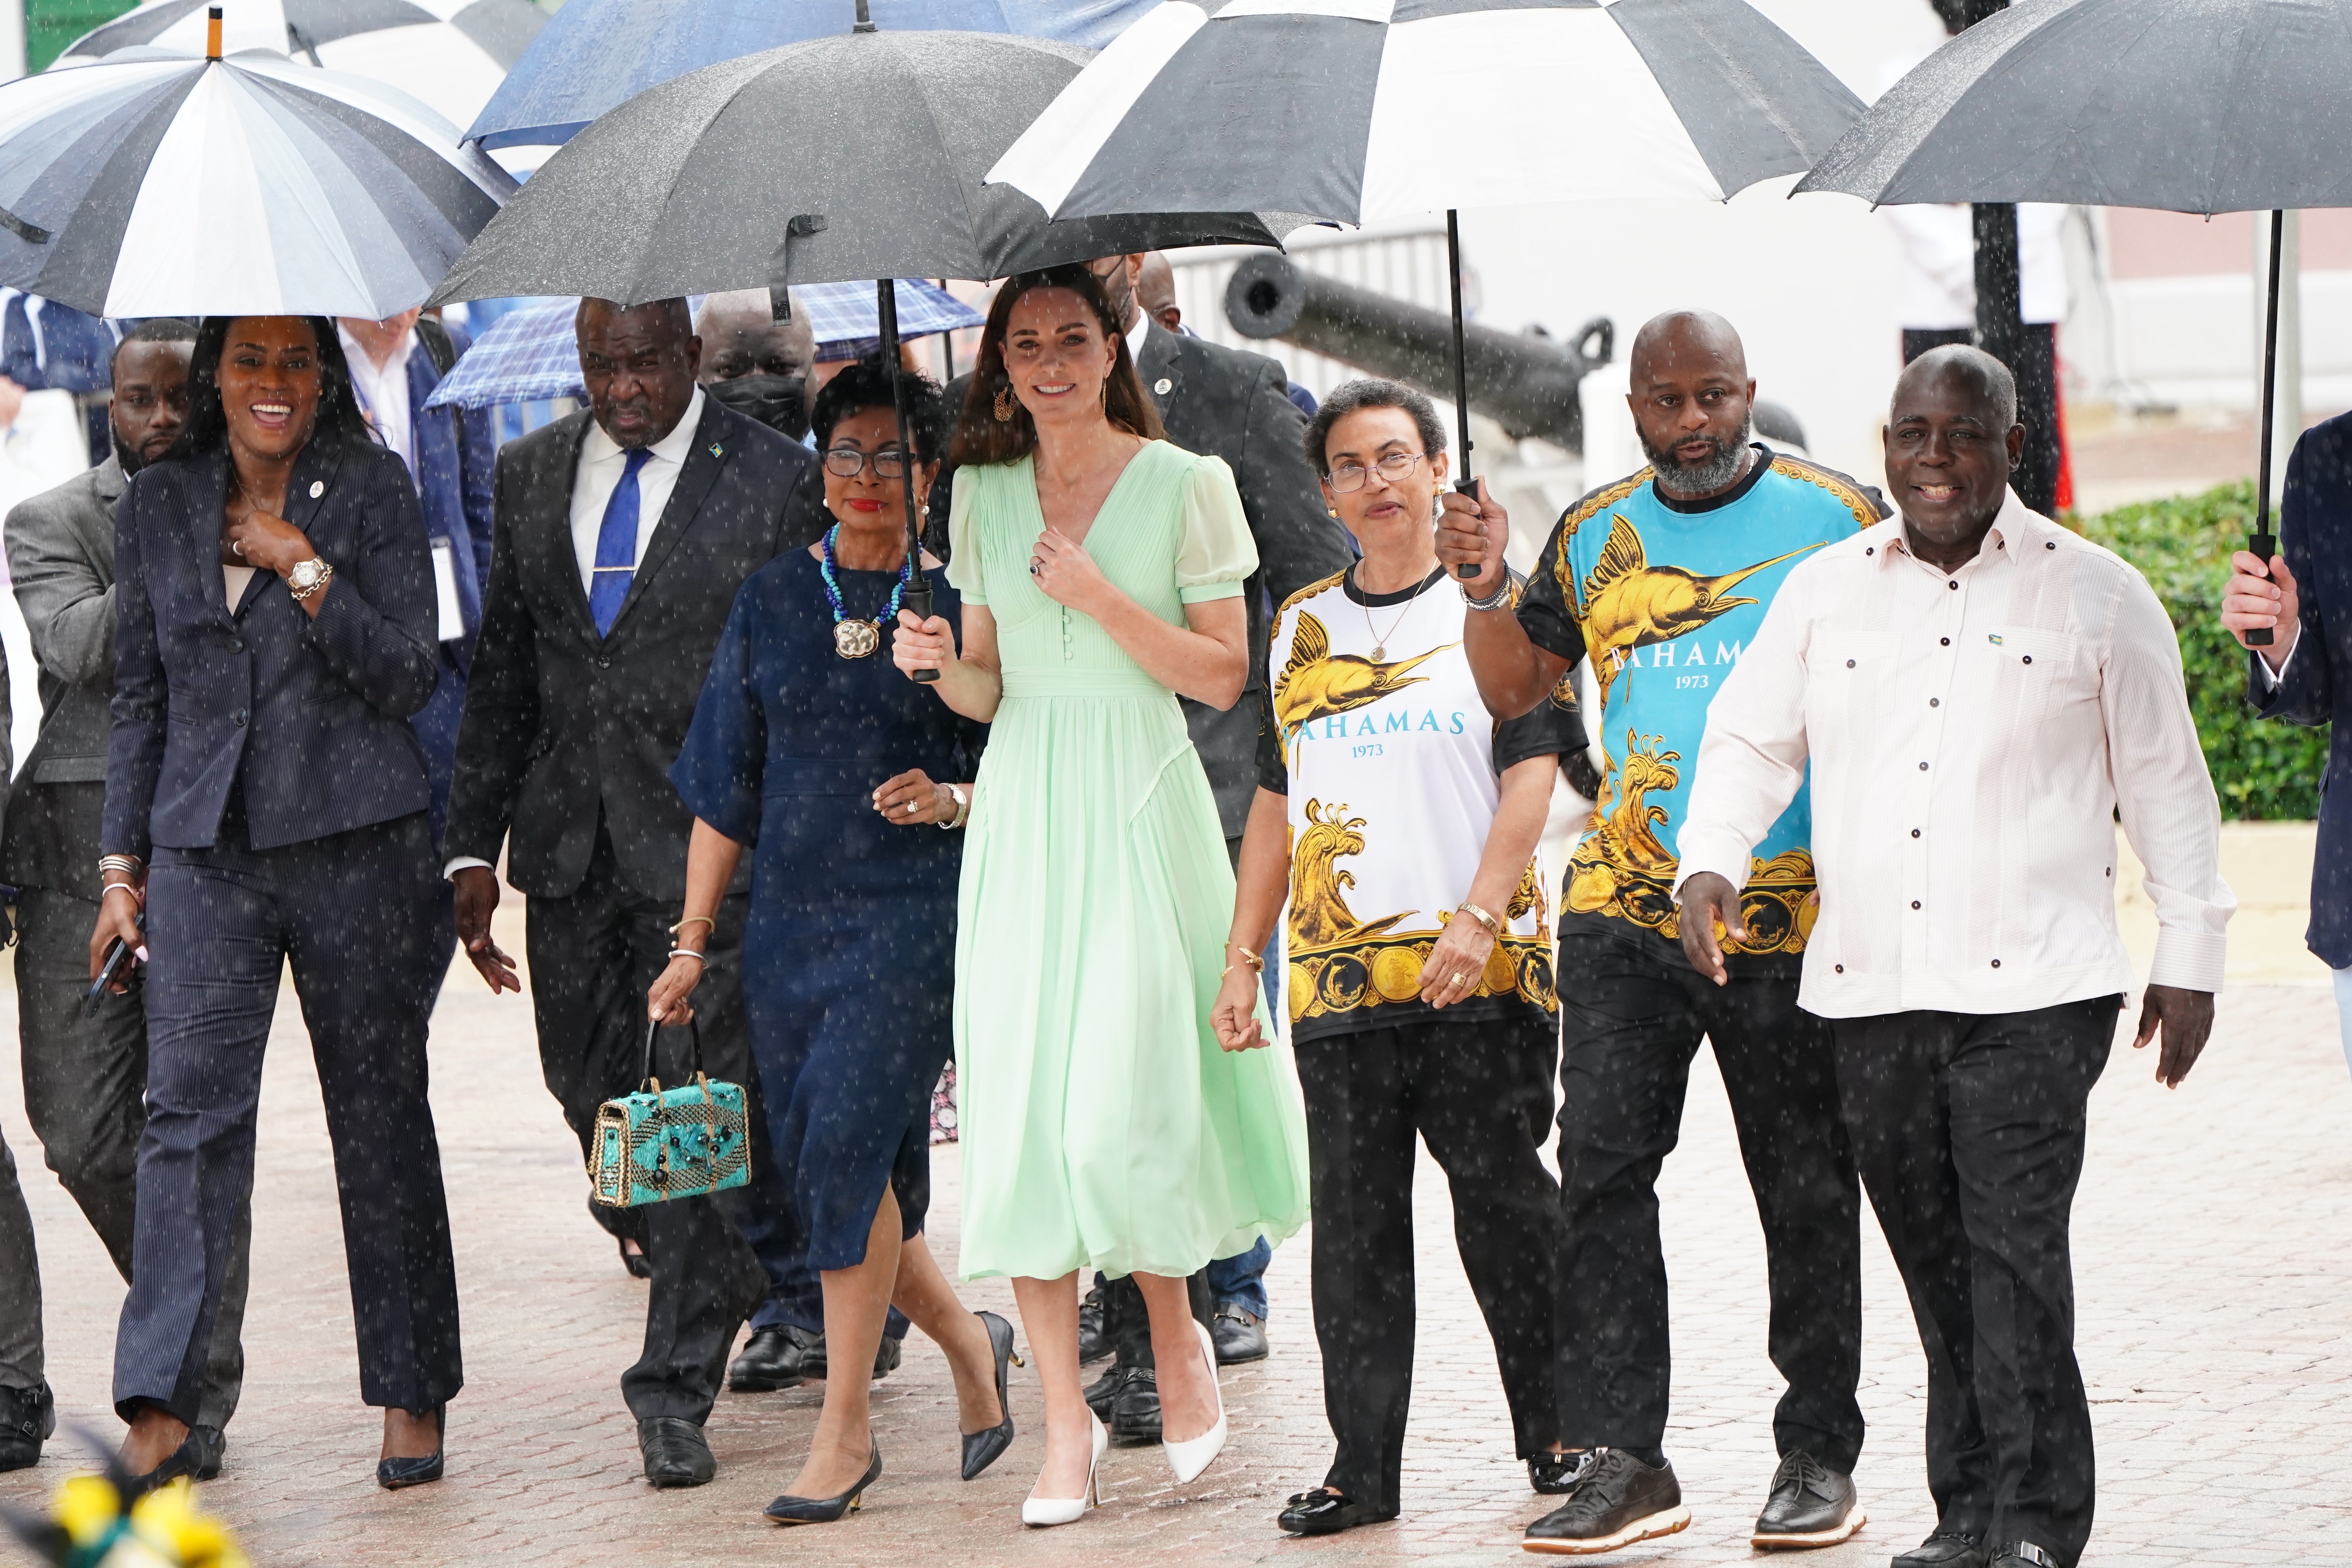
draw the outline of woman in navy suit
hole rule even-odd
[[[108,764],[101,911],[90,945],[93,976],[113,940],[147,948],[148,1122],[140,1148],[132,1287],[121,1312],[115,1363],[115,1407],[131,1427],[122,1455],[129,1470],[159,1482],[184,1472],[238,1197],[250,1184],[261,1064],[283,963],[289,959],[314,1052],[335,1157],[365,1403],[385,1410],[379,1481],[389,1489],[439,1478],[443,1405],[461,1386],[456,1291],[445,1196],[426,1089],[426,982],[436,885],[424,758],[407,719],[427,701],[437,678],[436,597],[425,525],[403,462],[376,443],[356,406],[332,324],[320,317],[207,318],[194,347],[189,423],[169,454],[137,475],[117,508],[117,679]]]

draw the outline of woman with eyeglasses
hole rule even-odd
[[[1553,1385],[1552,1282],[1559,1190],[1538,1156],[1550,1124],[1557,1027],[1546,892],[1536,853],[1560,762],[1586,745],[1572,693],[1557,693],[1525,717],[1497,725],[1488,716],[1463,648],[1466,599],[1435,558],[1433,518],[1448,473],[1444,426],[1426,396],[1393,382],[1365,378],[1331,391],[1306,432],[1328,504],[1362,547],[1349,571],[1295,594],[1276,617],[1260,731],[1258,788],[1243,842],[1229,946],[1264,952],[1286,905],[1284,991],[1307,1113],[1316,1225],[1310,1277],[1335,1456],[1323,1486],[1290,1498],[1277,1523],[1294,1534],[1329,1534],[1397,1517],[1414,1342],[1412,1183],[1417,1137],[1447,1175],[1460,1258],[1491,1335],[1519,1456],[1538,1491],[1566,1490]],[[1255,977],[1239,970],[1226,974],[1213,1016],[1228,1050],[1262,1042]]]
[[[1108,1436],[1085,1403],[1078,1376],[1077,1270],[1134,1276],[1149,1310],[1166,1457],[1181,1485],[1217,1456],[1228,1435],[1208,1331],[1191,1314],[1186,1279],[1210,1262],[1292,1233],[1306,1220],[1305,1137],[1297,1089],[1286,1052],[1221,1050],[1209,1021],[1221,969],[1255,969],[1257,954],[1221,948],[1234,884],[1213,799],[1176,695],[1229,708],[1244,689],[1248,657],[1243,586],[1257,557],[1228,468],[1167,443],[1098,279],[1082,264],[1015,275],[994,299],[958,434],[949,574],[961,595],[961,619],[903,617],[896,658],[909,674],[930,668],[944,706],[992,725],[961,881],[956,1021],[964,1204],[961,1267],[964,1277],[1011,1276],[1045,1395],[1048,1451],[1022,1517],[1033,1527],[1072,1523],[1084,1515]]]
[[[889,652],[910,571],[905,507],[910,484],[919,515],[938,465],[943,400],[928,378],[901,374],[914,461],[902,445],[887,369],[869,358],[834,376],[812,408],[834,525],[814,546],[777,557],[739,592],[671,778],[697,819],[690,837],[682,933],[714,914],[748,847],[751,858],[742,988],[772,1147],[809,1261],[822,1279],[827,1365],[857,1374],[826,1378],[823,1412],[801,1472],[765,1513],[782,1525],[832,1523],[852,1510],[883,1468],[869,1426],[867,1377],[892,1304],[944,1350],[955,1378],[966,1480],[986,1469],[1014,1436],[1004,1394],[1013,1332],[1001,1316],[965,1311],[925,1245],[930,1095],[950,1051],[960,857],[985,727],[944,707],[896,673]],[[702,964],[685,939],[648,994],[651,1018],[688,1023]],[[955,614],[955,591],[940,583],[936,602]]]

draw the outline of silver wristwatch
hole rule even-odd
[[[295,564],[288,574],[288,581],[293,595],[299,600],[306,599],[320,589],[332,575],[332,567],[320,557],[314,555]]]

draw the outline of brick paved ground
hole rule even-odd
[[[457,975],[436,1021],[436,1094],[459,1252],[469,1385],[451,1415],[449,1481],[392,1496],[372,1484],[378,1421],[360,1407],[331,1179],[315,1082],[289,994],[265,1087],[247,1401],[233,1429],[228,1472],[206,1492],[262,1565],[793,1560],[864,1563],[1126,1561],[1173,1551],[1181,1561],[1505,1563],[1537,1503],[1512,1458],[1492,1366],[1451,1251],[1441,1177],[1425,1166],[1420,1196],[1423,1329],[1404,1521],[1323,1542],[1286,1542],[1269,1522],[1284,1495],[1318,1480],[1328,1453],[1307,1303],[1307,1237],[1282,1249],[1274,1274],[1276,1356],[1224,1378],[1236,1442],[1200,1483],[1178,1489],[1155,1449],[1113,1454],[1104,1510],[1078,1528],[1024,1535],[1015,1521],[1037,1457],[1035,1382],[1016,1373],[1014,1414],[1029,1429],[992,1475],[968,1487],[955,1480],[954,1405],[940,1359],[918,1337],[876,1405],[887,1470],[862,1517],[829,1530],[778,1532],[756,1510],[792,1472],[814,1417],[817,1390],[723,1398],[709,1427],[723,1475],[698,1492],[656,1494],[645,1488],[614,1381],[637,1344],[644,1295],[584,1215],[572,1147],[538,1082],[525,1006]],[[2094,1101],[2092,1153],[2076,1223],[2084,1369],[2099,1409],[2102,1513],[2090,1560],[2098,1563],[2352,1563],[2352,1399],[2347,1295],[2352,1285],[2352,1092],[2326,989],[2292,983],[2232,989],[2211,1054],[2182,1092],[2155,1089],[2151,1064],[2123,1047]],[[1703,1060],[1664,1194],[1678,1362],[1673,1452],[1697,1521],[1687,1534],[1612,1560],[1678,1565],[1748,1561],[1744,1534],[1772,1463],[1766,1419],[1777,1384],[1762,1354],[1762,1253],[1718,1081]],[[1876,1563],[1926,1531],[1917,1347],[1891,1268],[1869,1225],[1865,1405],[1874,1432],[1858,1477],[1873,1523],[1822,1565]],[[111,1436],[107,1367],[121,1289],[89,1230],[37,1162],[8,1070],[0,1118],[26,1173],[48,1280],[52,1371],[65,1415]],[[73,1456],[61,1445],[37,1471],[0,1478],[0,1500],[33,1502],[68,1470]],[[952,1256],[959,1192],[952,1152],[939,1162],[935,1241]],[[966,1300],[1010,1312],[1008,1289],[992,1281]]]

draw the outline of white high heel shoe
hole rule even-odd
[[[1226,1442],[1229,1428],[1216,1377],[1217,1363],[1213,1343],[1208,1330],[1194,1321],[1193,1324],[1200,1342],[1213,1390],[1217,1395],[1217,1416],[1212,1427],[1199,1437],[1180,1442],[1163,1438],[1162,1446],[1180,1484],[1189,1483],[1208,1468],[1220,1454]]]
[[[1088,1509],[1098,1506],[1097,1470],[1109,1446],[1108,1433],[1100,1420],[1088,1410],[1091,1431],[1091,1455],[1085,1490],[1080,1497],[1071,1499],[1027,1497],[1022,1505],[1022,1521],[1026,1527],[1047,1528],[1077,1522]]]

